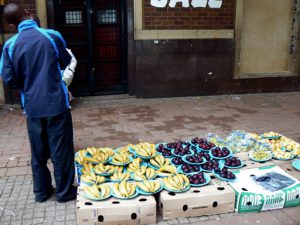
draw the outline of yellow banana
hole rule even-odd
[[[127,197],[128,197],[128,193],[126,184],[128,184],[124,181],[123,181],[120,183],[119,190],[122,195],[122,196]]]
[[[129,188],[130,188],[130,189],[128,193],[128,197],[129,197],[135,194],[136,188],[136,184],[134,183],[127,183]]]
[[[142,159],[138,158],[135,159],[131,162],[133,163],[130,163],[127,169],[129,172],[134,172],[140,168],[140,165],[142,161]]]
[[[138,183],[137,186],[142,190],[146,192],[150,192],[150,191],[147,186],[143,183]]]
[[[105,180],[105,177],[101,176],[97,176],[96,179],[96,184],[100,184],[105,182],[106,178]]]
[[[100,198],[100,196],[101,198],[100,193],[97,186],[95,185],[91,186],[87,186],[84,188],[85,192],[89,195],[91,195],[95,198]]]
[[[85,174],[81,176],[80,179],[82,181],[86,183],[95,183],[95,180],[90,176],[86,174]]]
[[[103,185],[99,185],[98,188],[99,189],[101,194],[101,198],[106,198],[110,193],[110,187],[106,184],[101,184]]]
[[[189,180],[185,175],[181,174],[177,174],[177,175],[164,178],[164,183],[165,185],[168,189],[178,191],[186,189],[189,185]]]
[[[91,155],[93,156],[93,155],[97,154],[98,150],[94,147],[90,147],[92,148],[87,148],[87,152]]]
[[[87,197],[91,198],[95,198],[94,194],[90,191],[90,187],[89,186],[85,186],[83,189],[84,193],[88,196]]]
[[[96,173],[103,174],[110,174],[114,172],[115,168],[112,166],[108,165],[104,166],[103,164],[99,164],[94,168],[96,169],[94,169]]]
[[[119,188],[120,188],[120,184],[119,183],[115,183],[113,186],[113,190],[116,195],[120,197],[124,197],[120,191]]]
[[[114,155],[114,153],[113,149],[109,148],[100,148],[99,147],[98,152],[102,152],[108,154],[109,157]]]
[[[115,172],[123,172],[123,168],[124,170],[123,166],[115,166]]]
[[[147,168],[146,171],[146,175],[147,179],[152,179],[154,177],[156,172],[155,171],[153,168]]]

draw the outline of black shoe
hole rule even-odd
[[[41,197],[37,197],[36,195],[35,200],[35,201],[41,203],[47,201],[50,197],[51,199],[51,197],[54,192],[54,188],[52,187],[50,190],[45,196]]]
[[[71,191],[69,192],[72,192],[68,195],[64,196],[65,197],[58,199],[57,197],[57,202],[62,203],[68,202],[69,201],[76,200],[77,196],[77,187],[74,187],[74,185]]]

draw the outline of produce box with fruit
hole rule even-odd
[[[78,190],[78,195],[76,203],[77,224],[91,225],[100,224],[106,225],[117,224],[138,224],[142,225],[147,224],[154,224],[157,222],[156,209],[156,202],[154,197],[150,195],[140,195],[135,198],[124,201],[117,198],[112,197],[105,200],[100,201],[96,201],[90,200],[84,197],[85,193],[83,189],[80,186]]]
[[[233,182],[229,183],[236,193],[236,212],[254,212],[278,209],[287,207],[298,206],[300,205],[300,200],[299,196],[300,192],[300,184],[298,180],[291,176],[279,167],[274,165],[275,166],[269,166],[245,170],[239,170],[234,172],[237,179]]]
[[[201,187],[192,187],[187,191],[182,193],[178,193],[170,191],[163,191],[160,193],[159,204],[161,213],[164,220],[170,220],[183,217],[193,217],[198,216],[218,214],[225,213],[234,212],[234,208],[235,196],[233,189],[225,182],[220,181],[218,184],[213,184]],[[211,179],[204,176],[202,176],[201,172],[189,175],[195,180],[200,179]]]

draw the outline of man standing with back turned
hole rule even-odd
[[[42,202],[51,197],[53,190],[50,171],[47,166],[48,159],[51,158],[54,168],[54,174],[56,185],[56,197],[58,202],[65,202],[76,198],[76,189],[73,185],[74,177],[74,157],[73,134],[72,119],[69,107],[68,93],[65,85],[62,80],[61,73],[69,64],[71,60],[71,56],[66,49],[66,44],[60,33],[50,30],[39,28],[36,22],[30,19],[23,8],[16,4],[10,3],[4,9],[4,16],[8,23],[13,25],[18,29],[18,33],[7,41],[4,46],[0,66],[0,71],[3,81],[6,85],[20,90],[21,94],[21,103],[27,118],[28,135],[30,140],[32,157],[31,160],[32,167],[35,198],[37,202]]]

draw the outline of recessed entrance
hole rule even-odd
[[[72,93],[76,96],[114,94],[126,93],[127,74],[126,55],[126,8],[125,1],[117,0],[89,0],[85,1],[79,0],[54,0],[54,12],[55,16],[54,20],[55,28],[65,37],[68,46],[75,55],[78,61],[78,65],[71,89]]]

